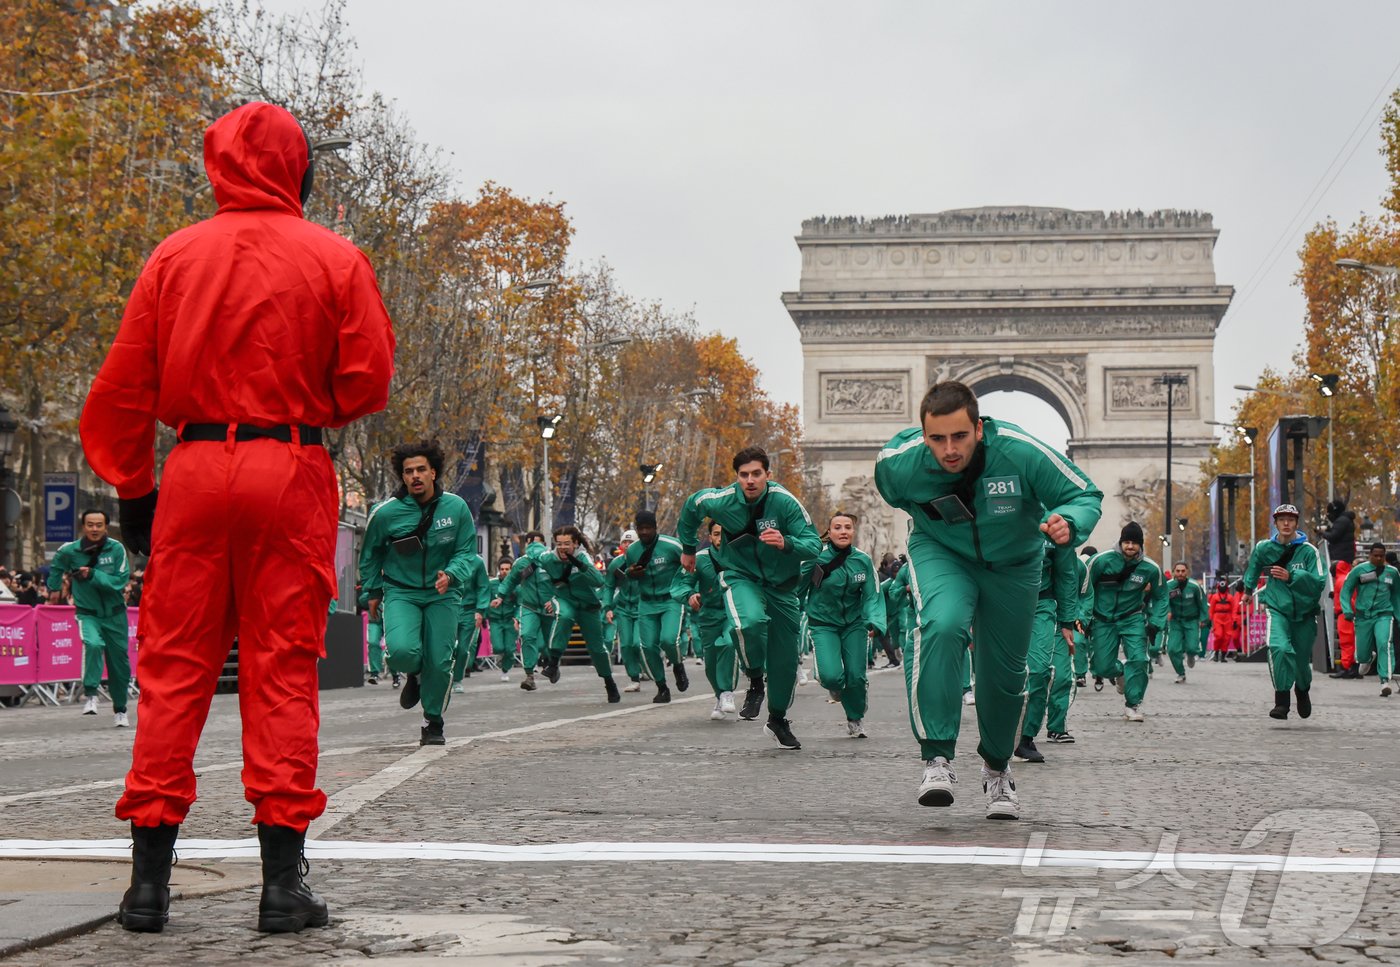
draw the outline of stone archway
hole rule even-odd
[[[1165,458],[1166,389],[1154,382],[1163,372],[1184,373],[1188,382],[1173,389],[1175,457],[1185,462],[1204,458],[1213,440],[1213,335],[1234,291],[1215,282],[1212,251],[1218,234],[1208,214],[1189,212],[1109,213],[1043,208],[984,208],[878,219],[810,219],[797,239],[803,262],[799,289],[782,297],[803,341],[805,453],[835,500],[870,517],[869,547],[879,552],[903,546],[903,522],[876,495],[870,475],[878,448],[900,429],[913,424],[924,388],[941,379],[958,378],[981,392],[1019,389],[1050,403],[1070,427],[1069,454],[1106,494],[1104,518],[1091,541],[1111,544],[1125,519],[1143,519],[1161,489]]]

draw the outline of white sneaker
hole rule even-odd
[[[500,682],[508,682],[511,680],[508,672],[502,672],[500,678]]]
[[[96,715],[98,708],[98,700],[96,696],[89,696],[86,700],[81,714],[86,715]]]
[[[694,660],[694,664],[697,666],[703,666],[704,662],[702,657],[696,657]]]
[[[951,806],[954,800],[952,785],[957,779],[947,759],[940,756],[926,762],[922,780],[918,792],[918,803],[924,806]]]
[[[1018,820],[1020,815],[1019,804],[1009,765],[1006,769],[1000,772],[993,772],[983,764],[981,771],[983,786],[987,801],[987,819]]]
[[[129,728],[130,726],[127,712],[117,712],[114,716],[114,728]]]
[[[722,712],[730,714],[734,713],[736,709],[734,698],[734,693],[730,691],[721,692],[719,699],[719,707]]]
[[[868,737],[863,724],[863,720],[856,720],[852,721],[848,720],[847,725],[849,738],[862,739]]]
[[[809,684],[810,680],[804,666],[799,666],[797,680],[796,684],[799,686]]]
[[[641,681],[632,681],[621,690],[627,692],[639,692],[641,689]]]
[[[842,694],[840,690],[836,689],[828,689],[828,695],[827,704],[839,704],[842,699]]]
[[[1179,684],[1186,682],[1186,677],[1183,675],[1179,675],[1173,682]]]
[[[721,701],[717,699],[714,708],[710,714],[710,719],[714,721],[723,721],[727,718]]]
[[[1380,693],[1381,697],[1389,697],[1393,692],[1393,686],[1390,680],[1382,680],[1382,687]]]
[[[464,685],[458,684],[453,687],[452,692],[455,694],[464,694]]]
[[[967,706],[975,706],[975,697],[973,691],[969,690],[963,693],[962,700],[963,704]]]
[[[1144,716],[1139,706],[1131,706],[1126,708],[1124,715],[1125,721],[1140,723],[1145,721]]]

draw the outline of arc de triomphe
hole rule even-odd
[[[1069,454],[1106,494],[1103,519],[1090,540],[1101,548],[1112,545],[1127,519],[1145,520],[1152,500],[1162,492],[1166,458],[1166,388],[1154,382],[1164,373],[1186,374],[1173,399],[1173,480],[1189,484],[1212,443],[1214,334],[1234,291],[1216,283],[1212,253],[1218,233],[1209,214],[1178,211],[1112,213],[1031,207],[991,207],[875,219],[821,218],[806,220],[796,240],[803,259],[799,289],[782,297],[803,341],[805,454],[836,504],[863,513],[862,546],[880,553],[903,548],[904,518],[883,504],[873,488],[873,465],[878,450],[896,431],[915,424],[919,401],[928,385],[947,377],[962,380],[979,392],[1022,390],[1049,402],[1070,428]]]

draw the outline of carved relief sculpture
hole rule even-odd
[[[822,411],[824,415],[848,416],[905,417],[908,410],[907,406],[909,374],[905,372],[885,373],[823,373],[821,377]]]
[[[1106,370],[1106,377],[1108,381],[1107,404],[1109,414],[1167,411],[1167,387],[1158,383],[1161,371],[1157,370],[1146,372],[1138,371]],[[1190,370],[1183,370],[1187,378],[1187,384],[1173,386],[1173,408],[1185,415],[1194,410],[1195,392],[1195,372]]]

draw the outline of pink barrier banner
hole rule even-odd
[[[369,619],[368,612],[361,612],[362,622],[363,664],[367,667],[369,663],[369,648],[368,633]]]
[[[34,608],[22,605],[0,605],[0,685],[29,685],[37,683],[38,668]]]
[[[492,644],[490,638],[490,630],[489,623],[485,623],[481,630],[477,657],[490,657],[493,653]]]
[[[128,632],[128,655],[131,674],[134,678],[136,674],[138,650],[137,633],[139,623],[139,608],[127,608]]]
[[[83,673],[83,649],[75,610],[72,606],[54,605],[41,605],[32,609],[35,617],[38,653],[36,682],[41,683],[81,680]]]

